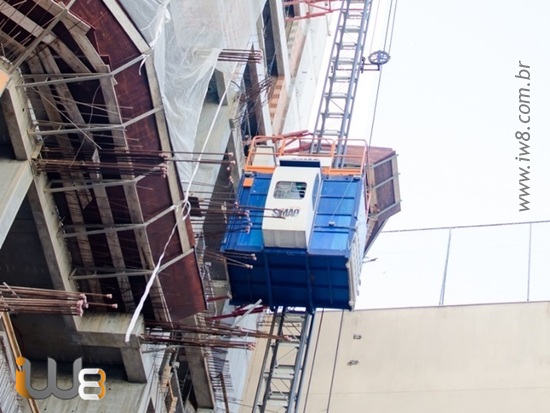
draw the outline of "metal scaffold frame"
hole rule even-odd
[[[260,379],[253,405],[253,413],[260,413],[278,411],[285,411],[289,413],[297,412],[300,400],[301,389],[308,355],[309,341],[312,334],[314,315],[300,310],[295,310],[284,307],[280,307],[273,313],[270,333],[285,339],[270,339],[267,344],[262,366]]]
[[[341,7],[333,43],[314,134],[317,143],[310,146],[310,153],[319,153],[327,148],[322,143],[322,139],[332,139],[337,143],[332,168],[342,168],[344,163],[351,118],[355,100],[359,76],[371,64],[363,55],[366,39],[369,19],[371,12],[372,0],[344,0]],[[279,336],[289,335],[293,338],[290,342],[282,340],[270,340],[267,345],[253,407],[253,413],[262,413],[270,411],[284,411],[288,413],[294,413],[298,411],[310,340],[313,329],[314,315],[302,310],[291,310],[279,307],[273,315],[271,327],[271,334],[275,333]],[[378,71],[379,66],[373,64]]]

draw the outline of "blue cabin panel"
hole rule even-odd
[[[340,176],[323,177],[314,217],[312,229],[307,249],[265,247],[262,234],[263,215],[270,213],[264,210],[271,180],[271,174],[256,173],[248,187],[243,186],[244,176],[239,186],[236,211],[247,211],[247,216],[235,214],[229,217],[227,229],[221,249],[229,259],[232,252],[247,252],[255,254],[256,259],[238,259],[252,268],[227,264],[233,304],[245,304],[254,303],[261,299],[264,306],[289,306],[304,307],[311,311],[317,308],[350,309],[350,282],[348,270],[351,243],[357,222],[357,213],[364,186],[363,181],[354,177]]]

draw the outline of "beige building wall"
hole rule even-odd
[[[316,320],[318,333],[312,340],[308,370],[300,410],[306,413],[332,413],[355,412],[402,413],[548,412],[550,408],[550,302],[379,310],[317,313]]]

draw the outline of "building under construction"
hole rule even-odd
[[[279,334],[258,332],[255,316],[246,318],[235,325],[233,317],[258,310],[231,306],[227,265],[243,265],[238,256],[228,257],[219,253],[251,139],[256,135],[273,136],[307,128],[325,47],[332,2],[271,0],[184,0],[160,2],[156,0],[0,0],[0,86],[1,94],[0,132],[0,309],[2,316],[0,371],[1,389],[0,412],[193,412],[238,411],[244,384],[245,364],[257,338],[278,339]],[[32,361],[32,388],[47,389],[46,359],[57,360],[59,389],[70,387],[72,361],[82,358],[84,367],[104,369],[108,384],[100,400],[20,397],[15,389],[16,356]],[[400,209],[394,151],[381,149],[372,152],[371,182],[378,218],[369,233],[371,243],[387,218]]]

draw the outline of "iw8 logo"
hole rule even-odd
[[[57,388],[57,365],[54,359],[48,358],[47,381],[46,389],[38,390],[31,387],[31,363],[23,357],[18,357],[16,361],[17,365],[21,367],[21,371],[16,371],[16,380],[15,387],[20,396],[26,398],[43,399],[53,395],[60,399],[66,400],[71,399],[79,395],[82,400],[100,400],[105,396],[106,390],[105,386],[106,376],[105,372],[101,369],[95,368],[90,368],[82,369],[82,357],[75,360],[73,364],[73,386],[69,389],[64,390]],[[100,381],[88,381],[84,379],[88,375],[100,375]],[[87,393],[83,390],[87,388],[100,388],[99,394],[93,393]]]

